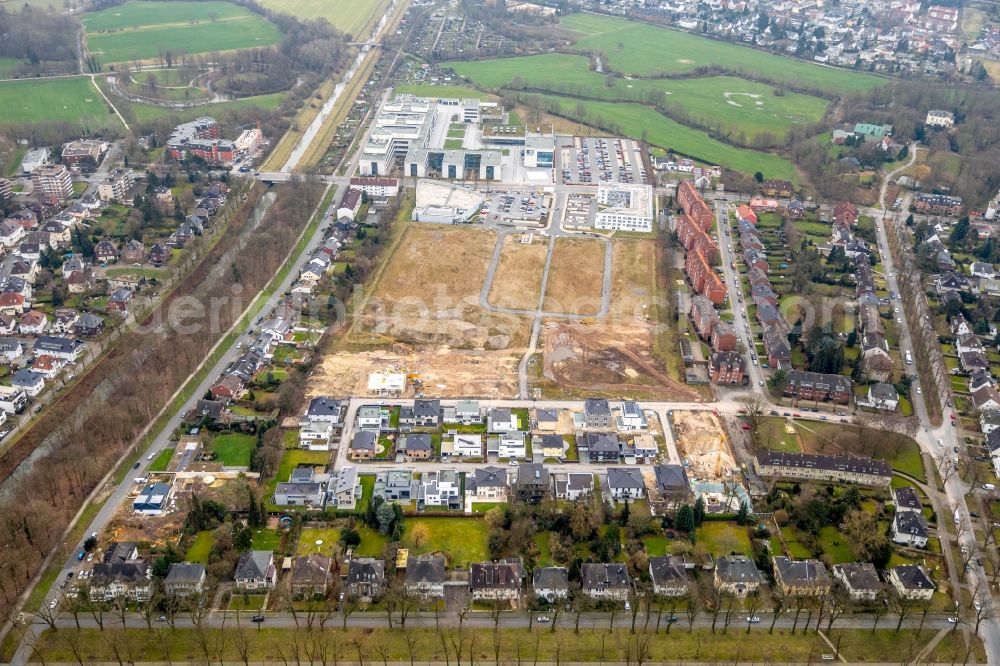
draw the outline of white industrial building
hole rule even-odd
[[[612,184],[599,184],[597,195],[598,208],[594,223],[595,229],[616,230],[640,232],[651,232],[653,219],[652,189],[650,185],[614,183]]]

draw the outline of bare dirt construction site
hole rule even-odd
[[[539,383],[544,393],[557,397],[571,397],[587,395],[630,396],[635,398],[684,401],[698,399],[699,395],[687,386],[673,379],[666,373],[663,363],[652,354],[652,337],[650,327],[644,324],[616,325],[573,323],[551,319],[542,326],[543,360],[542,377]]]
[[[308,396],[323,395],[366,395],[369,373],[397,371],[406,373],[421,381],[420,391],[423,395],[446,398],[471,397],[493,398],[512,397],[517,391],[517,366],[524,349],[512,349],[495,351],[462,349],[454,350],[446,346],[421,346],[417,349],[398,342],[389,348],[358,352],[341,351],[324,355],[312,374],[307,389]],[[411,380],[404,395],[413,396],[417,389]]]
[[[700,393],[670,375],[659,347],[661,340],[658,300],[657,248],[655,239],[613,238],[609,316],[591,321],[572,322],[564,320],[549,320],[543,326],[541,339],[543,354],[542,368],[535,375],[537,386],[546,394],[555,397],[577,397],[597,393],[614,397],[628,395],[634,398],[683,401],[701,398]],[[599,246],[600,252],[586,262],[591,266],[603,267],[603,246]],[[584,263],[569,260],[568,269]],[[600,292],[600,275],[593,290]],[[553,283],[550,274],[549,293]]]
[[[541,237],[534,238],[530,244],[521,241],[527,236],[519,234],[508,234],[504,239],[500,260],[489,293],[489,303],[495,306],[523,310],[533,310],[537,308],[548,244],[546,239]]]
[[[590,315],[597,314],[600,310],[604,269],[604,244],[600,241],[571,238],[558,238],[553,253],[545,296],[544,309],[551,312],[561,312],[569,314]]]
[[[730,480],[738,468],[729,441],[725,426],[712,411],[685,411],[675,410],[672,414],[675,440],[682,460],[688,467],[689,477],[703,481],[718,482]]]
[[[392,252],[386,256],[381,272],[374,276],[370,297],[365,300],[346,339],[335,349],[322,355],[311,374],[307,392],[311,395],[366,395],[370,372],[400,372],[410,375],[405,395],[422,394],[441,397],[510,397],[517,392],[517,365],[527,345],[528,323],[523,317],[491,313],[480,306],[479,299],[497,238],[492,231],[467,226],[407,223]]]
[[[527,323],[522,317],[490,313],[479,305],[479,296],[484,283],[496,238],[493,232],[473,227],[412,223],[407,226],[393,253],[385,259],[385,265],[351,332],[350,342],[380,346],[397,342],[412,344],[431,344],[463,349],[502,349],[526,345]]]
[[[609,310],[609,319],[613,322],[629,323],[635,321],[655,320],[658,312],[657,257],[656,239],[614,238],[613,243],[612,268],[612,286]]]

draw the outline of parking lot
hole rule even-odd
[[[564,184],[627,183],[648,183],[648,177],[642,162],[636,143],[630,139],[573,137],[571,144],[564,140],[559,142],[560,147],[556,151],[558,163],[557,170]]]
[[[550,204],[549,197],[532,192],[499,192],[492,195],[484,204],[481,211],[481,219],[484,224],[499,225],[524,223],[542,225],[547,221]]]

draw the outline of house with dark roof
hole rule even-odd
[[[544,600],[551,604],[557,600],[567,598],[569,591],[569,582],[567,569],[563,567],[543,567],[534,569],[532,580],[532,586],[536,597]]]
[[[273,588],[277,579],[277,570],[274,563],[274,556],[272,551],[257,550],[243,553],[238,562],[234,575],[235,588],[242,591],[265,591]]]
[[[479,500],[506,501],[508,497],[508,481],[507,472],[503,467],[490,466],[476,469],[471,478],[467,474],[466,483],[466,492],[471,493]]]
[[[893,520],[890,530],[891,537],[894,543],[911,547],[922,548],[926,547],[929,535],[926,521],[921,513],[910,511],[902,511],[894,514]]]
[[[512,486],[512,490],[515,497],[520,500],[535,503],[539,502],[547,497],[551,488],[549,471],[540,463],[521,463],[517,468]]]
[[[410,556],[407,561],[405,577],[405,585],[409,595],[425,598],[444,598],[444,585],[446,577],[446,561],[444,556],[439,554],[427,554],[420,556]]]
[[[936,588],[926,569],[919,565],[911,564],[909,565],[899,565],[891,568],[887,574],[887,579],[897,594],[903,598],[913,600],[930,601]]]
[[[783,556],[775,556],[772,561],[775,580],[784,595],[789,596],[821,596],[829,593],[831,586],[831,580],[823,563],[813,559],[801,560],[796,560]]]
[[[341,422],[343,415],[343,410],[344,404],[339,400],[325,396],[317,396],[312,399],[309,404],[306,411],[305,418],[310,421],[315,422],[326,422],[337,424]]]
[[[848,563],[834,565],[832,569],[834,578],[840,582],[851,599],[855,601],[874,601],[883,587],[875,567],[870,563]]]
[[[846,482],[869,486],[888,487],[892,478],[892,468],[887,461],[853,456],[838,456],[762,450],[755,455],[754,466],[757,473],[764,478],[788,478],[829,482]]]
[[[609,467],[607,471],[607,486],[610,496],[617,501],[642,499],[646,493],[645,484],[640,467]]]
[[[375,457],[377,449],[377,433],[366,430],[359,430],[353,435],[349,451],[351,458],[357,460],[370,460]]]
[[[819,401],[829,401],[838,404],[848,404],[851,396],[851,383],[850,379],[842,375],[793,370],[788,373],[788,380],[783,394],[796,400]]]
[[[606,399],[598,398],[587,398],[584,403],[584,417],[585,427],[594,429],[601,428],[609,428],[611,425],[611,411],[609,403]]]
[[[586,453],[591,463],[617,463],[621,454],[621,443],[617,435],[612,433],[596,433],[587,432],[577,435],[577,441],[578,449],[581,454]]]
[[[654,469],[654,476],[659,502],[666,508],[676,507],[690,500],[692,492],[690,482],[686,470],[682,465],[670,464],[659,464]]]
[[[409,433],[399,438],[399,443],[397,446],[397,452],[401,454],[408,460],[428,460],[433,457],[434,451],[432,439],[430,434],[422,433]]]
[[[909,511],[918,513],[922,513],[922,504],[918,494],[914,487],[910,486],[903,486],[892,490],[894,504],[896,512]]]
[[[684,596],[689,590],[689,579],[683,558],[675,556],[658,556],[649,558],[649,570],[655,594],[671,597]]]
[[[357,558],[349,561],[347,577],[345,583],[347,593],[364,601],[369,601],[381,595],[385,587],[385,581],[384,562],[371,558]]]
[[[716,560],[713,582],[716,589],[741,597],[758,590],[763,580],[762,576],[753,561],[744,555],[731,555],[721,557]]]
[[[186,596],[202,593],[206,576],[206,570],[204,564],[187,562],[177,562],[171,564],[164,582],[164,590],[168,595],[179,596]]]
[[[141,561],[128,562],[99,563],[94,566],[88,580],[90,601],[111,601],[115,599],[123,598],[138,602],[149,600],[152,590],[151,574],[149,565]]]
[[[581,567],[581,588],[584,594],[594,599],[622,601],[627,600],[631,589],[631,582],[626,565],[619,563],[583,563]]]
[[[474,601],[503,600],[515,601],[520,598],[522,586],[523,570],[519,561],[511,560],[475,563],[470,564],[469,580],[470,592]]]
[[[295,557],[292,567],[290,585],[293,595],[305,597],[320,597],[325,596],[330,580],[331,558],[315,553],[310,555]]]

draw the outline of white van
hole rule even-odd
[[[989,483],[984,483],[982,486],[983,489],[988,491],[992,491],[996,488],[995,484]]]
[[[909,350],[905,352],[905,358],[906,362],[908,365],[912,365],[913,363],[911,352]]]

